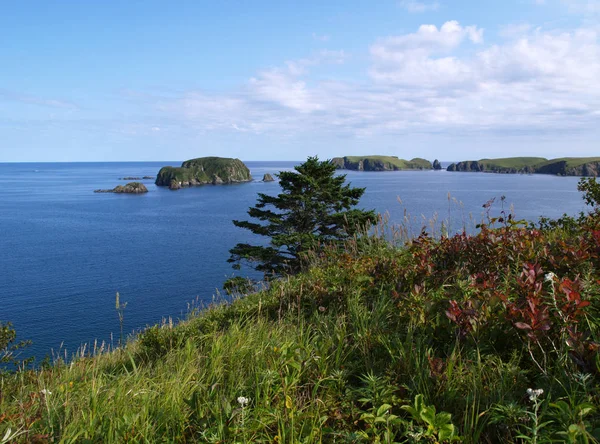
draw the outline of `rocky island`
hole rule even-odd
[[[423,170],[432,169],[432,164],[427,160],[420,158],[414,158],[410,160],[401,159],[395,156],[386,156],[375,155],[371,156],[349,156],[332,158],[332,162],[335,163],[338,169],[344,169],[360,171],[388,171],[411,170]]]
[[[600,172],[600,157],[576,158],[565,158],[549,159],[538,157],[510,157],[512,158],[484,159],[476,161],[464,161],[452,164],[447,167],[447,171],[470,172],[489,172],[511,174],[521,173],[522,174],[550,174],[564,176],[597,176]]]
[[[181,188],[209,184],[227,184],[247,182],[252,180],[250,172],[247,166],[239,159],[215,157],[205,157],[188,160],[182,163],[181,167],[175,167],[167,166],[160,169],[155,182],[156,186],[168,186],[171,190],[176,190]]]
[[[264,175],[262,181],[265,182],[273,182],[275,180],[271,174],[267,173],[265,174]]]
[[[138,194],[147,193],[148,191],[147,187],[143,184],[138,182],[131,182],[124,185],[119,185],[112,189],[98,189],[93,191],[96,193],[115,193]]]
[[[119,180],[136,181],[143,180],[153,180],[156,178],[153,176],[148,176],[138,177],[132,176],[129,176],[125,177],[119,178]]]

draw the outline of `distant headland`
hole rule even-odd
[[[210,157],[203,157],[184,161],[180,167],[175,167],[167,166],[160,169],[155,182],[156,186],[168,186],[171,190],[176,190],[181,188],[209,184],[228,184],[246,182],[253,180],[252,179],[249,169],[241,160],[232,158]]]
[[[600,172],[600,157],[593,157],[581,158],[569,157],[552,159],[548,159],[540,157],[511,157],[509,158],[483,159],[476,161],[463,161],[451,164],[447,167],[447,171],[470,172],[487,172],[513,174],[548,174],[564,176],[597,176]]]
[[[342,169],[362,171],[388,171],[411,170],[429,170],[433,168],[431,161],[420,158],[414,158],[410,160],[401,159],[395,156],[388,156],[372,155],[370,156],[354,156],[336,157],[331,160],[335,163],[338,169]]]

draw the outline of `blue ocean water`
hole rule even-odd
[[[237,243],[249,240],[250,234],[232,224],[231,219],[246,219],[246,210],[256,202],[257,193],[278,194],[278,183],[260,183],[262,175],[292,168],[295,162],[247,162],[256,181],[240,185],[208,186],[172,191],[154,186],[153,181],[145,181],[150,193],[140,195],[93,194],[95,188],[111,188],[123,182],[117,179],[126,176],[155,176],[162,165],[177,165],[181,162],[129,162],[125,163],[50,163],[0,164],[0,322],[12,321],[20,338],[34,341],[27,353],[41,358],[50,353],[73,353],[81,344],[95,341],[118,342],[119,323],[115,308],[115,292],[120,291],[121,302],[128,302],[123,316],[125,332],[133,332],[167,317],[182,318],[193,300],[210,301],[233,270],[227,262],[228,250]],[[576,188],[577,178],[540,175],[504,175],[473,173],[449,173],[445,171],[376,173],[347,172],[347,178],[354,186],[367,187],[360,206],[388,214],[391,222],[402,223],[407,211],[416,226],[438,214],[440,218],[452,217],[455,228],[481,220],[483,202],[505,195],[505,207],[513,206],[517,217],[535,221],[540,216],[556,217],[566,212],[572,215],[586,209]]]

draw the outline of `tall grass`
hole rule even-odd
[[[598,357],[599,329],[599,221],[591,217],[567,232],[555,227],[542,230],[501,222],[496,230],[485,225],[477,235],[420,235],[411,240],[407,230],[381,225],[345,244],[344,248],[325,248],[311,255],[307,272],[272,283],[267,289],[193,312],[189,319],[176,326],[168,322],[152,327],[115,350],[90,356],[83,353],[70,362],[61,359],[46,368],[2,374],[0,382],[0,442],[308,442],[447,442],[460,440],[467,443],[544,441],[597,442],[600,431],[600,361]],[[528,388],[545,391],[534,402],[528,398]]]

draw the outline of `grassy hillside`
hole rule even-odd
[[[42,370],[3,375],[0,384],[0,438],[13,442],[261,442],[267,443],[325,442],[449,442],[456,439],[466,443],[521,442],[523,435],[541,442],[593,442],[600,437],[600,330],[600,218],[596,216],[531,228],[509,222],[503,219],[491,219],[475,237],[464,234],[439,240],[423,235],[410,241],[401,238],[391,242],[376,236],[348,242],[343,250],[327,249],[313,258],[309,272],[273,283],[271,288],[192,315],[188,321],[176,326],[168,323],[150,328],[122,349],[92,358],[80,358],[69,364],[59,362]]]
[[[583,165],[589,163],[593,163],[600,162],[600,157],[574,158],[565,157],[561,158],[552,159],[548,160],[537,165],[537,167],[541,167],[553,164],[560,163],[564,163],[567,168],[575,168]]]
[[[568,176],[598,176],[600,173],[600,157],[578,158],[565,158],[549,159],[534,157],[510,157],[512,158],[482,159],[478,161],[463,161],[449,165],[447,171],[473,171],[507,173],[529,173],[548,174]]]
[[[525,167],[530,167],[535,166],[546,161],[546,158],[536,157],[512,157],[509,158],[483,159],[479,160],[479,163],[486,166],[486,168],[491,169],[510,168],[521,169]]]

